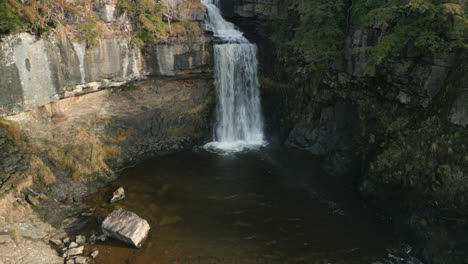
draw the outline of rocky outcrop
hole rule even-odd
[[[95,1],[95,8],[107,27],[105,35],[98,40],[95,46],[89,47],[67,28],[61,27],[40,37],[26,33],[22,33],[5,37],[0,41],[0,74],[3,78],[0,84],[0,93],[6,95],[0,98],[0,117],[30,110],[61,99],[122,85],[131,81],[169,77],[189,78],[195,75],[204,75],[211,79],[212,52],[211,37],[202,30],[205,10],[199,2],[188,3],[182,0],[177,6],[178,16],[173,18],[181,23],[169,27],[169,35],[161,43],[148,45],[143,48],[135,46],[129,36],[133,26],[126,13],[117,7],[117,1],[107,0],[105,1]]]
[[[403,230],[418,242],[417,254],[425,258],[428,263],[457,263],[468,257],[463,249],[468,243],[459,233],[468,226],[466,192],[468,188],[468,167],[466,153],[468,138],[466,114],[468,106],[466,68],[466,51],[455,54],[418,54],[410,47],[397,56],[391,56],[378,66],[373,76],[368,74],[369,50],[383,39],[389,29],[377,24],[366,27],[355,27],[351,17],[347,17],[347,28],[342,28],[345,39],[341,54],[329,68],[317,73],[309,70],[302,55],[286,45],[280,45],[278,50],[269,30],[270,24],[264,22],[269,15],[279,17],[292,28],[298,23],[302,11],[292,3],[288,6],[282,6],[289,2],[231,0],[224,4],[223,13],[229,15],[259,47],[259,51],[266,50],[271,52],[259,53],[259,67],[262,78],[262,98],[270,133],[276,135],[280,142],[302,148],[324,157],[324,164],[331,175],[340,175],[340,182],[346,182],[354,185],[368,203],[388,213]],[[279,38],[286,42],[291,34],[287,32]],[[272,3],[276,4],[276,9],[261,8]]]
[[[113,211],[110,215],[106,217],[101,226],[103,231],[107,236],[112,237],[130,245],[134,246],[138,248],[142,247],[149,233],[150,227],[147,221],[141,218],[133,212],[126,211],[122,209],[118,209]]]

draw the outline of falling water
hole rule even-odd
[[[217,93],[217,109],[216,124],[214,134],[214,142],[208,143],[205,147],[231,151],[239,151],[245,148],[257,147],[264,144],[263,123],[259,91],[259,85],[257,73],[256,45],[251,43],[245,38],[241,32],[237,30],[233,24],[225,21],[221,15],[219,10],[212,0],[202,0],[202,3],[208,8],[207,30],[213,31],[217,44],[214,45],[214,62],[215,82]]]

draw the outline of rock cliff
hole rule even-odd
[[[342,30],[344,38],[339,54],[326,70],[316,71],[309,69],[304,55],[283,43],[278,43],[278,38],[287,42],[294,33],[287,31],[280,37],[271,25],[271,18],[279,18],[294,29],[305,13],[296,5],[283,1],[251,1],[235,0],[223,2],[223,13],[242,27],[248,37],[259,46],[263,102],[270,132],[281,142],[304,149],[324,157],[327,170],[345,184],[351,184],[362,193],[365,201],[387,213],[397,223],[405,238],[419,243],[418,254],[429,263],[458,263],[467,257],[463,249],[468,241],[458,234],[467,227],[467,201],[464,194],[468,191],[468,160],[467,154],[468,135],[467,120],[468,101],[466,96],[468,85],[466,74],[467,52],[420,55],[409,49],[402,55],[392,55],[378,66],[374,75],[367,74],[366,69],[370,61],[369,49],[381,42],[388,33],[389,28],[379,24],[368,26],[353,26],[353,17],[349,15],[352,6],[347,6]]]

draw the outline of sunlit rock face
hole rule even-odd
[[[202,75],[209,79],[212,71],[212,37],[204,32],[202,24],[206,10],[201,4],[195,2],[188,4],[184,1],[174,1],[172,8],[174,12],[171,22],[180,22],[169,27],[168,34],[158,44],[150,44],[141,49],[133,44],[129,34],[133,26],[126,13],[117,7],[117,0],[101,0],[94,3],[95,9],[111,34],[104,38],[99,39],[96,45],[91,47],[66,30],[62,29],[38,37],[27,33],[22,33],[4,37],[0,43],[0,75],[2,79],[0,86],[0,93],[5,95],[0,98],[0,116],[10,115],[33,109],[61,99],[122,85],[135,80],[171,77],[189,78]]]
[[[2,60],[0,64],[0,73],[4,80],[0,85],[0,91],[4,94],[12,95],[0,98],[0,110],[5,114],[29,110],[63,98],[106,87],[114,86],[140,77],[142,62],[140,51],[133,46],[124,37],[119,37],[101,40],[96,48],[86,48],[84,43],[79,43],[66,35],[49,35],[40,39],[27,33],[23,33],[9,37],[0,44],[0,56]]]

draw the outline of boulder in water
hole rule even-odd
[[[110,201],[112,203],[119,201],[125,198],[125,191],[123,187],[118,188],[114,193],[113,191],[113,196]]]
[[[140,248],[143,244],[147,237],[150,229],[148,222],[134,213],[121,209],[116,209],[111,214],[106,217],[101,226],[103,231],[106,236],[112,237],[135,247]]]

